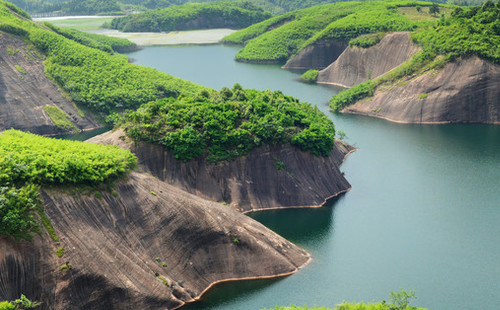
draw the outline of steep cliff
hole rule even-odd
[[[324,84],[331,84],[346,87],[351,87],[384,74],[409,59],[419,50],[418,46],[412,43],[409,33],[405,32],[388,33],[379,43],[374,46],[367,48],[362,48],[354,46],[348,48],[332,63],[318,74],[317,83]]]
[[[253,150],[248,154],[230,162],[210,163],[203,159],[197,159],[186,162],[175,159],[173,155],[160,146],[144,143],[134,143],[127,138],[121,129],[92,138],[89,142],[108,144],[114,144],[129,149],[138,156],[139,165],[146,171],[170,184],[201,197],[214,201],[224,202],[244,212],[262,209],[297,207],[320,206],[329,198],[336,196],[349,190],[351,186],[340,171],[339,167],[348,153],[355,149],[337,140],[334,149],[328,157],[316,156],[308,152],[304,152],[287,144],[261,147]]]
[[[333,41],[329,42],[317,42],[303,49],[295,56],[288,61],[283,67],[286,69],[322,69],[326,67],[336,60],[343,52],[347,46],[346,42],[338,41]]]
[[[433,70],[416,77],[408,77],[401,82],[390,87],[381,87],[375,92],[374,96],[360,101],[342,111],[344,113],[351,113],[367,115],[397,122],[412,123],[447,123],[466,122],[489,123],[500,123],[500,90],[498,86],[500,82],[500,65],[496,65],[475,57],[465,58],[447,64],[440,70]]]
[[[112,193],[106,192],[88,195],[75,191],[67,193],[52,189],[42,189],[42,198],[46,214],[51,220],[61,244],[54,244],[46,232],[32,242],[17,243],[9,239],[0,239],[0,300],[12,300],[24,293],[31,299],[44,301],[40,309],[62,310],[83,309],[104,310],[121,309],[173,309],[196,299],[214,283],[235,279],[260,278],[291,274],[310,260],[308,254],[255,221],[226,206],[204,200],[158,180],[151,176],[139,173],[131,173],[128,179],[117,182]],[[59,258],[55,253],[55,249],[65,247],[65,253]]]
[[[64,98],[56,85],[45,76],[43,62],[44,58],[34,48],[30,47],[19,38],[15,36],[0,33],[0,130],[13,128],[43,135],[53,135],[65,133],[70,131],[85,130],[101,127],[91,114],[83,116],[68,99]],[[57,125],[47,112],[47,106],[59,108],[63,116],[74,126]]]

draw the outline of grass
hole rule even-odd
[[[428,94],[426,93],[422,93],[417,97],[420,99],[424,99],[428,97]]]
[[[57,107],[49,105],[44,106],[44,110],[48,115],[56,126],[59,128],[64,129],[68,129],[77,130],[76,126],[69,120],[68,116],[64,111]]]
[[[399,7],[398,9],[398,13],[405,16],[406,17],[411,20],[416,21],[432,21],[436,20],[436,15],[433,15],[429,13],[429,7],[421,7],[421,11],[419,12],[416,7]],[[449,16],[452,10],[451,8],[441,7],[440,8],[440,14],[444,14],[446,18],[447,17]]]
[[[60,248],[55,251],[55,253],[60,259],[65,253],[65,248],[63,247]]]
[[[15,65],[16,70],[21,73],[24,74],[26,74],[26,70],[21,66],[19,65]]]
[[[82,31],[93,31],[101,29],[102,25],[105,23],[110,23],[113,18],[103,17],[101,18],[87,18],[75,19],[55,20],[51,20],[50,23],[57,26],[62,27],[66,27],[76,29]]]

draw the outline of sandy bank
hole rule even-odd
[[[182,31],[176,31],[165,33],[143,32],[128,32],[126,33],[115,30],[104,29],[102,30],[92,31],[95,33],[101,34],[113,37],[124,38],[133,42],[140,46],[157,45],[170,45],[193,44],[214,44],[219,42],[224,37],[236,31],[235,30],[229,29],[210,29],[204,30]]]

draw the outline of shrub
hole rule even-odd
[[[319,70],[316,70],[312,69],[305,72],[305,73],[301,75],[301,79],[306,82],[311,83],[315,83],[317,79],[319,72]]]

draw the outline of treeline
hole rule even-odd
[[[446,18],[443,15],[435,25],[422,28],[411,34],[413,40],[422,46],[422,51],[418,53],[409,61],[376,80],[371,80],[339,93],[330,99],[330,106],[334,111],[338,111],[364,98],[373,94],[378,86],[386,84],[392,84],[401,79],[425,70],[442,68],[448,62],[461,57],[477,56],[493,63],[500,64],[500,7],[500,2],[487,1],[481,6],[466,8],[457,7],[451,13],[450,17]]]
[[[143,105],[136,111],[129,111],[118,124],[124,128],[127,135],[134,139],[162,145],[178,159],[187,161],[202,156],[207,157],[210,162],[233,159],[246,154],[255,147],[271,144],[289,143],[318,156],[328,156],[333,149],[335,132],[333,123],[318,109],[280,92],[262,91],[243,89],[239,84],[235,84],[232,89],[225,87],[219,92],[205,90],[195,96],[164,99]]]
[[[197,29],[216,28],[226,28],[239,29],[264,20],[270,18],[271,14],[265,11],[248,1],[217,1],[219,2],[188,4],[157,10],[152,10],[141,13],[113,19],[110,25],[112,29],[117,29],[126,32],[154,32]]]
[[[72,15],[116,14],[119,12],[126,13],[132,11],[143,11],[153,9],[159,9],[177,5],[182,5],[188,3],[199,3],[216,1],[218,0],[119,0],[23,0],[11,0],[11,2],[30,13],[50,13],[55,12]],[[295,10],[309,7],[320,4],[339,2],[338,0],[247,0],[273,14],[280,14]],[[430,2],[444,3],[464,6],[479,5],[483,4],[487,0],[431,0]],[[345,2],[350,0],[341,0]]]

